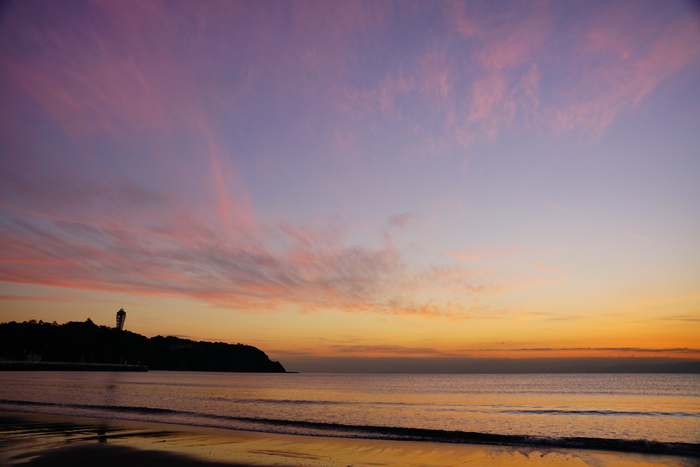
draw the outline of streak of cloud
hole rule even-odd
[[[531,265],[536,269],[546,272],[551,272],[559,274],[565,274],[560,270],[556,268],[549,266],[536,262],[532,262]]]
[[[475,262],[483,259],[483,256],[479,254],[473,254],[465,252],[457,251],[459,252],[443,252],[442,254],[449,257],[453,258],[459,261],[471,261]]]
[[[597,15],[592,18],[585,38],[575,46],[581,58],[576,88],[572,88],[578,100],[568,108],[551,109],[556,127],[562,130],[577,128],[590,128],[598,138],[621,112],[636,106],[665,80],[700,58],[700,32],[697,27],[697,20],[690,15],[678,18],[661,29],[658,25],[642,24],[633,30],[622,27],[614,27],[613,24],[633,24],[637,12],[632,13],[628,8],[620,8],[616,6],[604,14]]]
[[[657,319],[661,320],[678,321],[683,321],[692,323],[696,322],[700,322],[700,315],[684,314],[665,316]]]
[[[66,302],[71,301],[67,298],[63,297],[34,297],[26,296],[4,295],[0,295],[0,301],[26,301],[49,302],[55,303],[58,302]]]
[[[0,280],[12,282],[166,297],[184,297],[244,311],[295,309],[303,312],[336,309],[352,312],[420,317],[430,319],[474,319],[489,316],[490,311],[469,304],[476,297],[504,293],[514,285],[491,277],[489,269],[471,271],[458,268],[433,268],[429,271],[409,274],[399,251],[389,244],[377,249],[344,246],[343,229],[318,229],[289,225],[262,229],[270,245],[277,245],[283,250],[272,253],[263,247],[215,240],[226,234],[211,232],[212,239],[198,239],[195,233],[180,236],[160,234],[157,227],[153,233],[82,222],[14,210],[20,217],[0,223],[0,252],[7,260],[0,263]],[[418,297],[425,293],[431,295],[440,291],[455,293],[465,303],[457,304]],[[52,221],[45,225],[29,223],[21,216],[27,214]],[[42,238],[39,245],[34,238]]]
[[[406,212],[404,213],[390,216],[388,221],[390,226],[401,228],[405,228],[409,222],[414,221],[420,218],[420,215],[412,213]]]
[[[433,348],[423,347],[407,347],[395,345],[333,345],[329,348],[344,354],[360,353],[363,354],[379,354],[400,355],[404,355],[408,354],[413,355],[444,355],[444,352],[438,350]]]
[[[379,234],[389,226],[408,238],[420,212],[435,225],[440,224],[436,183],[453,184],[454,159],[469,160],[469,172],[483,164],[479,150],[524,132],[547,137],[570,133],[598,140],[614,123],[699,62],[700,42],[695,20],[674,4],[669,7],[598,3],[575,11],[545,2],[509,4],[505,9],[481,2],[419,2],[406,9],[402,2],[296,2],[280,4],[253,1],[200,3],[146,2],[41,3],[29,0],[8,5],[0,22],[0,280],[90,290],[185,298],[251,313],[290,309],[305,312],[327,310],[444,320],[511,319],[519,312],[488,300],[543,282],[524,270],[469,269],[468,264],[518,250],[439,245],[432,249],[461,262],[457,267],[441,268],[441,258],[418,257],[426,239],[417,234],[398,247]],[[517,198],[580,217],[578,213],[544,201],[513,195]],[[380,225],[363,225],[362,215],[370,211]],[[562,274],[559,270],[533,262],[535,268]]]
[[[622,230],[622,232],[626,233],[640,239],[650,243],[654,243],[652,241],[646,238],[633,233],[625,230]]]
[[[464,351],[481,352],[563,352],[584,352],[593,351],[612,352],[635,353],[673,353],[696,354],[700,354],[700,349],[690,348],[650,348],[628,347],[592,347],[556,348],[545,347],[541,348],[507,348],[503,349],[495,348],[486,348],[464,349]]]

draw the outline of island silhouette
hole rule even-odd
[[[21,322],[0,323],[0,369],[13,369],[9,362],[39,363],[52,362],[83,364],[85,370],[90,368],[87,364],[128,365],[146,367],[151,370],[236,372],[263,372],[286,373],[285,369],[279,362],[270,360],[264,352],[250,345],[197,341],[171,336],[158,336],[149,338],[129,331],[97,325],[89,318],[83,322],[68,322],[62,325],[33,320]],[[78,365],[60,369],[81,369]]]

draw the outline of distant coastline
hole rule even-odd
[[[392,374],[569,374],[638,373],[700,374],[700,360],[692,359],[653,357],[541,357],[537,358],[429,357],[336,357],[292,357],[284,361],[287,366],[303,373]]]
[[[17,361],[0,361],[0,371],[99,371],[122,372],[147,372],[149,369],[147,365],[113,364],[87,363],[55,362],[39,362]]]

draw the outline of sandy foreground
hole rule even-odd
[[[45,466],[74,466],[89,465],[131,467],[146,466],[307,466],[322,467],[373,466],[529,466],[606,467],[697,466],[700,462],[696,458],[583,450],[518,447],[321,437],[273,434],[151,423],[4,412],[0,412],[0,465]]]

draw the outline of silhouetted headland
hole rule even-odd
[[[173,336],[148,338],[132,332],[96,325],[89,319],[84,322],[69,322],[61,325],[33,320],[21,323],[13,322],[0,324],[0,370],[24,370],[143,371],[154,370],[286,373],[285,369],[279,362],[271,361],[263,351],[248,345],[191,341]]]

